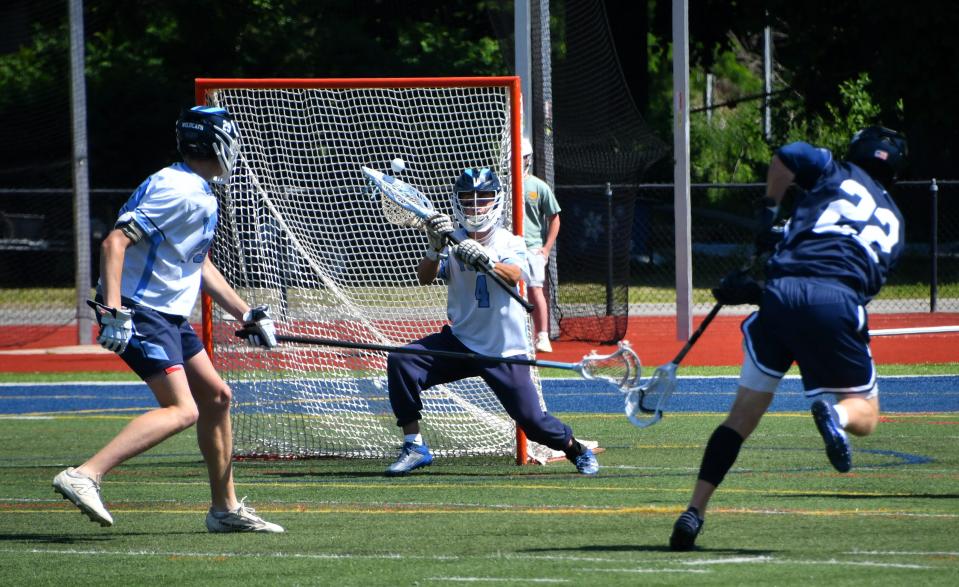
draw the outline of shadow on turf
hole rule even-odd
[[[536,548],[520,549],[519,552],[534,554],[553,552],[576,552],[589,553],[612,552],[665,552],[674,553],[666,543],[661,545],[598,545],[562,548]],[[697,545],[694,550],[698,552],[704,552],[720,554],[751,556],[773,555],[781,551],[765,549],[756,549],[704,548]]]
[[[40,533],[24,533],[8,534],[0,533],[0,543],[9,542],[19,542],[49,544],[76,544],[111,541],[120,537],[147,536],[156,533],[142,532],[110,532],[103,534],[82,534],[76,535]],[[197,532],[171,532],[163,531],[164,536],[177,534],[184,535],[195,535]]]

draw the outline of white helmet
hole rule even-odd
[[[527,174],[531,172],[532,165],[533,147],[529,139],[523,136],[521,143],[521,147],[523,170],[524,174]]]
[[[470,232],[484,232],[497,225],[500,220],[503,210],[503,202],[504,196],[499,179],[490,168],[466,168],[455,183],[452,198],[453,209],[458,223]]]

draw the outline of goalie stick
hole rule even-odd
[[[575,371],[585,379],[605,381],[624,391],[638,387],[641,371],[641,364],[638,356],[627,341],[621,341],[617,350],[601,356],[593,351],[587,355],[578,363],[569,363],[545,360],[489,356],[475,353],[412,348],[366,343],[360,343],[333,339],[277,334],[276,341],[283,342],[377,351],[391,353],[423,355],[454,359],[466,359],[553,368]],[[246,339],[253,333],[249,330],[242,329],[235,332],[236,336]]]
[[[639,428],[646,428],[656,423],[661,419],[667,402],[676,387],[676,371],[680,363],[692,348],[721,309],[723,304],[717,302],[671,362],[658,367],[644,386],[631,388],[625,398],[625,413],[630,422]],[[647,417],[640,417],[641,413]]]
[[[362,166],[361,170],[367,178],[375,193],[381,193],[382,214],[389,222],[400,226],[409,227],[425,232],[425,221],[436,213],[429,199],[413,186],[390,175]],[[532,312],[534,306],[520,295],[516,288],[510,285],[499,275],[487,268],[478,269],[484,273],[523,307],[526,312]],[[459,244],[461,240],[452,235],[447,235],[448,241],[453,244]]]

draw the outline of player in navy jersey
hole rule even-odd
[[[428,248],[417,269],[419,284],[430,284],[438,277],[448,282],[448,324],[441,331],[407,345],[412,348],[472,353],[488,356],[525,358],[529,353],[525,309],[501,288],[490,282],[481,268],[494,272],[509,284],[516,285],[522,277],[526,262],[526,248],[523,238],[512,234],[501,226],[504,195],[497,175],[488,168],[467,168],[455,183],[452,198],[454,211],[461,228],[455,229],[451,217],[437,213],[427,221]],[[569,426],[543,410],[528,366],[470,359],[454,359],[423,355],[393,353],[388,356],[387,369],[390,404],[405,436],[399,458],[385,471],[388,476],[404,475],[413,470],[431,464],[433,457],[420,432],[421,390],[471,377],[480,377],[486,382],[508,413],[533,441],[564,452],[580,473],[591,475],[598,472],[599,467],[593,453],[575,439]],[[455,234],[461,242],[446,248],[446,235]]]
[[[232,433],[229,415],[231,392],[214,367],[188,320],[201,289],[254,333],[251,343],[269,348],[276,345],[274,328],[266,305],[251,309],[236,293],[206,255],[217,225],[217,201],[209,183],[227,184],[237,155],[238,132],[232,117],[225,109],[200,106],[184,111],[176,122],[177,145],[184,160],[154,173],[140,185],[120,211],[117,223],[101,244],[101,266],[95,308],[100,328],[98,343],[119,355],[148,386],[161,406],[135,418],[101,450],[77,468],[68,468],[54,477],[53,488],[101,526],[111,526],[114,520],[100,498],[101,478],[118,465],[196,423],[198,443],[208,471],[212,502],[205,521],[209,532],[284,532],[283,528],[264,520],[235,496],[232,466]]]
[[[741,273],[728,276],[714,292],[717,301],[726,304],[758,303],[759,309],[742,322],[744,356],[737,395],[727,417],[709,439],[688,509],[676,520],[670,542],[672,550],[691,550],[701,529],[707,503],[735,461],[742,443],[755,429],[770,404],[779,382],[794,361],[799,367],[807,397],[815,398],[810,412],[825,445],[827,457],[836,470],[847,473],[852,466],[852,452],[846,432],[862,437],[873,432],[880,418],[875,366],[870,353],[865,305],[878,293],[903,250],[904,229],[902,217],[887,191],[906,162],[907,146],[903,135],[882,127],[867,127],[852,136],[845,161],[835,160],[831,152],[800,141],[780,147],[770,164],[758,243],[772,245],[772,226],[786,189],[794,183],[804,190],[765,267],[765,289]],[[820,396],[830,394],[838,400],[834,406]]]

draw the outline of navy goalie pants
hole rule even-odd
[[[422,355],[392,353],[388,355],[387,370],[390,402],[399,427],[421,419],[422,406],[421,391],[437,385],[450,383],[471,377],[480,377],[489,386],[509,415],[524,431],[529,439],[555,450],[563,450],[573,436],[569,426],[542,409],[535,386],[532,380],[529,366],[471,359],[453,359]],[[467,353],[472,352],[455,337],[447,325],[441,331],[409,344],[405,347]]]

